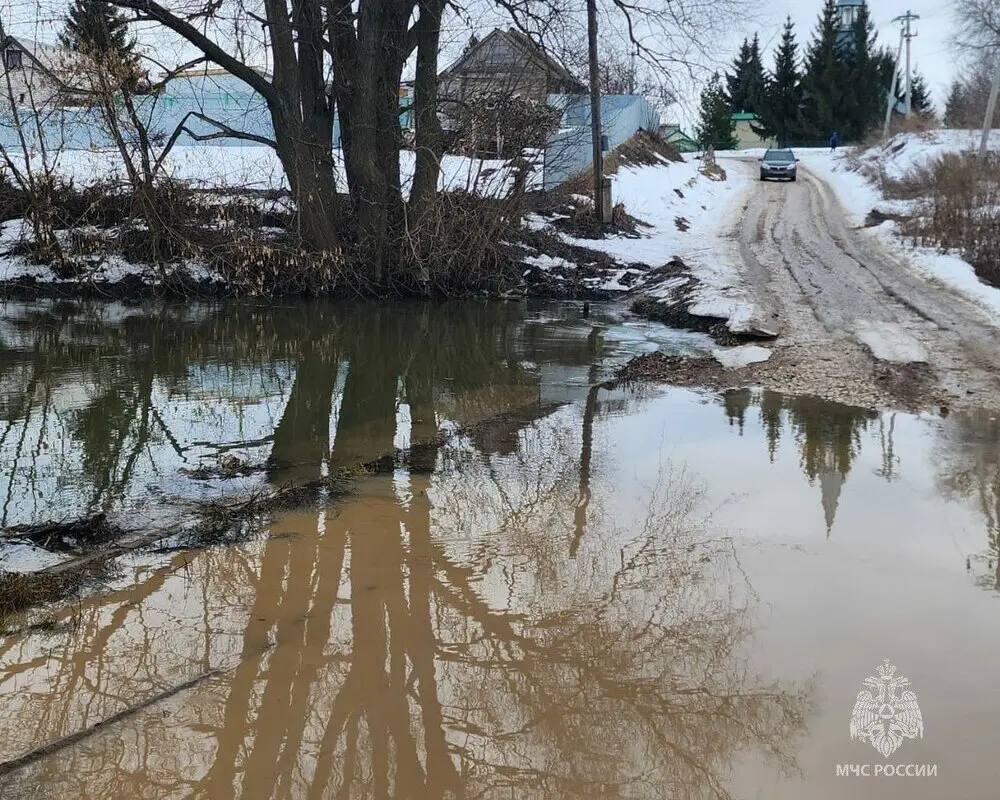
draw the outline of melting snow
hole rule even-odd
[[[770,359],[772,352],[769,348],[752,345],[743,346],[725,349],[714,349],[711,354],[722,366],[728,369],[738,369],[754,363],[764,362]]]
[[[916,339],[894,323],[864,321],[860,320],[855,323],[855,332],[858,340],[868,348],[876,359],[883,361],[903,364],[910,363],[927,363],[927,351]]]

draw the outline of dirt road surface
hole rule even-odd
[[[848,403],[879,406],[887,403],[915,408],[1000,407],[1000,330],[982,307],[945,286],[926,279],[863,230],[852,229],[832,188],[801,164],[797,182],[753,182],[743,196],[741,212],[733,216],[745,274],[760,316],[779,332],[770,361],[741,371],[776,389],[819,394]],[[756,158],[727,160],[727,169],[743,169],[757,177]]]

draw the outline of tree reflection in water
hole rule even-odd
[[[2,722],[4,758],[108,716],[126,704],[210,667],[222,666],[228,673],[5,779],[3,797],[220,798],[727,797],[727,767],[748,750],[759,751],[783,771],[794,768],[792,752],[812,703],[811,686],[766,685],[752,675],[741,653],[751,629],[754,601],[729,544],[700,513],[700,490],[688,475],[665,467],[652,488],[626,499],[595,472],[583,536],[578,536],[575,508],[580,488],[581,411],[566,407],[525,427],[513,452],[482,452],[466,439],[442,448],[434,458],[436,469],[370,481],[359,498],[333,511],[308,511],[276,519],[263,542],[182,555],[141,577],[136,591],[108,596],[78,610],[74,626],[47,639],[19,638],[0,644],[0,687],[12,701]],[[601,458],[599,430],[593,437],[596,464]]]
[[[992,412],[980,411],[949,415],[947,420],[941,422],[933,453],[938,472],[936,479],[937,489],[944,499],[968,498],[974,500],[983,518],[986,530],[986,540],[979,559],[986,568],[978,578],[978,583],[985,588],[1000,592],[1000,422]]]

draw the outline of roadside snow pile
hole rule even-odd
[[[898,134],[881,145],[870,148],[859,155],[858,160],[861,165],[892,180],[900,180],[913,169],[925,166],[945,155],[977,151],[980,144],[981,131],[941,129],[927,132]],[[1000,130],[991,131],[988,147],[993,150],[1000,150]]]
[[[739,244],[726,236],[725,220],[740,208],[738,202],[749,183],[747,173],[736,164],[727,168],[726,159],[719,159],[720,171],[702,170],[702,161],[688,156],[684,161],[637,166],[621,166],[613,176],[613,201],[639,222],[634,233],[626,232],[600,238],[585,238],[565,232],[559,217],[530,216],[525,223],[531,230],[548,229],[566,244],[606,253],[622,266],[632,266],[632,270],[622,270],[622,280],[611,279],[602,285],[609,290],[628,291],[650,298],[668,309],[683,308],[683,313],[711,321],[723,320],[732,333],[755,331],[755,308],[741,281]]]
[[[991,172],[996,164],[973,162],[966,158],[978,150],[981,134],[975,131],[939,130],[925,133],[896,135],[885,143],[862,152],[800,151],[802,162],[833,189],[852,223],[910,266],[918,274],[966,297],[984,310],[988,319],[1000,326],[1000,289],[982,281],[982,276],[995,284],[1000,266],[994,262],[997,231],[995,197],[1000,195],[1000,186]],[[1000,150],[1000,129],[990,133],[989,146],[994,153]],[[945,203],[948,214],[937,215],[935,204]],[[917,353],[905,353],[905,360],[918,361]],[[945,230],[938,227],[946,222],[951,226]],[[941,159],[955,159],[942,164]]]

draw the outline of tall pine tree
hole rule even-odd
[[[766,81],[758,36],[755,34],[752,42],[745,38],[732,67],[733,73],[726,73],[726,96],[733,112],[742,112],[757,113],[766,89]]]
[[[840,14],[835,0],[825,0],[824,8],[819,20],[814,39],[806,53],[804,75],[802,85],[807,100],[804,117],[805,129],[804,133],[810,138],[824,140],[850,120],[844,118],[851,104],[849,96],[855,88],[849,81],[849,70],[838,42],[840,27]]]
[[[61,44],[70,49],[94,57],[116,54],[126,61],[131,60],[134,44],[129,35],[127,22],[121,12],[102,0],[74,0],[66,19],[64,30],[60,37]]]
[[[763,100],[757,112],[760,118],[755,131],[764,138],[777,138],[780,146],[801,136],[803,97],[798,60],[798,46],[795,40],[794,24],[789,16],[785,24],[781,41],[775,55],[775,65],[767,85]]]
[[[728,97],[722,86],[720,74],[715,73],[701,94],[700,103],[700,117],[695,129],[696,136],[702,147],[706,149],[711,146],[718,150],[726,150],[735,149],[738,144],[735,134],[735,125],[732,119]]]

